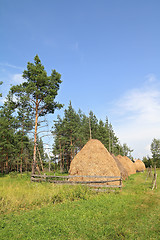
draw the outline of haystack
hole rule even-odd
[[[126,156],[123,156],[120,155],[116,156],[123,166],[127,171],[128,172],[128,176],[132,174],[135,174],[136,172],[134,163]]]
[[[69,171],[70,175],[91,176],[120,176],[120,170],[119,170],[115,161],[108,151],[100,141],[95,139],[90,139],[86,144],[81,150],[75,157],[72,161],[70,166],[70,170]],[[79,181],[97,181],[101,180],[105,181],[107,179],[105,178],[84,178],[82,177],[77,180]],[[113,182],[109,185],[119,185],[119,182]],[[73,179],[76,180],[78,179]]]
[[[137,172],[144,172],[145,168],[145,164],[140,160],[139,159],[135,161],[134,164]]]
[[[123,157],[126,159],[126,162],[127,160],[131,168],[131,174],[135,174],[136,172],[135,166],[131,159],[130,159],[126,156]]]
[[[114,159],[122,175],[122,177],[125,181],[126,178],[128,178],[128,172],[127,171],[118,158],[114,156],[116,155],[112,154],[112,156]]]

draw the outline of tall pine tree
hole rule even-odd
[[[34,59],[34,63],[32,63],[28,62],[27,66],[27,70],[24,70],[23,75],[24,80],[26,81],[21,84],[16,86],[13,86],[12,89],[13,93],[18,94],[21,92],[26,95],[26,99],[28,96],[28,104],[32,104],[32,111],[35,115],[34,134],[34,144],[33,159],[32,172],[34,175],[37,164],[36,157],[37,134],[38,122],[38,118],[45,115],[49,113],[54,113],[55,109],[59,109],[62,108],[62,104],[59,103],[55,101],[55,97],[57,96],[60,85],[62,81],[61,80],[61,76],[56,70],[52,70],[51,76],[47,76],[47,72],[45,70],[43,65],[42,64],[37,54]]]

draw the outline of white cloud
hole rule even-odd
[[[134,149],[133,155],[142,158],[143,156],[150,155],[150,145],[153,138],[160,138],[160,88],[158,83],[155,77],[153,82],[148,79],[148,84],[145,83],[143,87],[138,89],[138,88],[133,89],[125,93],[116,103],[116,109],[118,109],[116,117],[118,120],[115,121],[116,129],[117,137],[118,135],[122,143],[126,142],[130,147]]]
[[[3,81],[3,83],[0,87],[1,87],[0,92],[1,94],[2,92],[2,97],[0,99],[0,103],[2,103],[3,104],[6,100],[6,98],[8,94],[10,87],[14,85],[18,85],[24,82],[24,79],[22,78],[22,74],[16,73],[18,74],[11,74],[9,73],[3,76],[2,74],[1,80]]]
[[[154,123],[155,122],[159,121],[158,117],[160,116],[160,90],[154,89],[135,89],[130,91],[126,94],[123,97],[118,103],[118,107],[121,109],[122,113],[122,114],[126,115],[128,114],[136,119],[137,117],[143,120]]]
[[[152,83],[157,81],[157,79],[155,75],[153,74],[148,74],[147,76],[146,74],[147,83]]]
[[[13,68],[14,69],[18,69],[22,70],[23,68],[12,64],[4,63],[0,63],[0,66],[5,67]]]
[[[5,97],[0,97],[0,103],[3,105],[5,101]]]
[[[13,75],[12,75],[11,79],[14,84],[17,83],[15,84],[20,84],[24,82],[24,80],[22,76],[22,74],[15,74]]]
[[[50,157],[53,157],[52,146],[53,145],[45,144],[44,142],[45,148],[44,149],[46,150],[44,150],[46,154]],[[52,144],[53,144],[53,143],[52,142]]]

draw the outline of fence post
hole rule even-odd
[[[46,183],[47,178],[46,180],[46,174],[44,172],[44,177]]]
[[[152,183],[153,187],[152,185],[152,191],[155,187],[157,190],[157,182],[156,184],[157,179],[156,166],[155,164],[154,169],[154,175]]]
[[[121,172],[120,181],[120,186],[122,186],[122,174]]]

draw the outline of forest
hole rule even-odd
[[[22,172],[26,171],[39,172],[49,165],[52,170],[58,169],[62,172],[67,172],[74,157],[87,142],[91,138],[100,140],[111,154],[126,156],[132,158],[132,149],[129,148],[125,142],[122,146],[115,132],[112,125],[109,121],[107,115],[105,122],[99,120],[91,110],[88,116],[81,110],[75,111],[70,100],[68,107],[64,109],[63,118],[58,114],[56,122],[54,119],[51,131],[54,140],[53,149],[51,149],[53,156],[50,163],[48,161],[48,157],[45,152],[43,142],[40,133],[43,126],[43,117],[51,113],[53,117],[54,111],[65,107],[61,103],[54,101],[57,95],[62,82],[61,75],[54,69],[49,77],[37,54],[33,63],[28,62],[27,66],[27,70],[24,70],[23,75],[24,82],[19,85],[12,85],[3,105],[0,108],[0,167],[1,173],[7,173],[13,171]],[[149,159],[145,158],[146,163],[149,163]],[[157,149],[157,144],[152,147]],[[3,88],[3,84],[1,81],[0,83]]]

